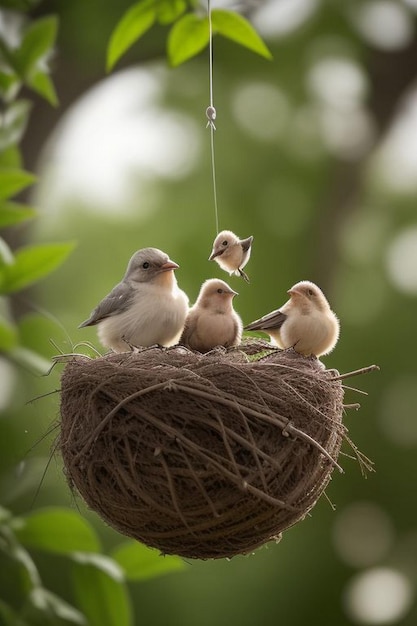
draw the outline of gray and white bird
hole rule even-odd
[[[274,343],[283,349],[292,347],[298,352],[306,356],[313,355],[320,356],[330,353],[334,348],[338,340],[340,329],[339,321],[320,288],[310,281],[300,281],[287,291],[291,298],[282,307],[245,326],[245,330],[259,330],[269,334]]]
[[[243,269],[248,262],[250,257],[253,239],[253,235],[241,241],[232,231],[224,230],[217,235],[214,241],[212,251],[209,260],[213,260],[217,262],[221,268],[231,275],[241,276],[249,283],[249,278]]]
[[[208,279],[202,285],[196,302],[190,310],[187,316],[184,329],[180,342],[192,349],[201,352],[206,352],[218,346],[230,347],[239,345],[242,334],[242,322],[238,314],[234,310],[232,300],[237,293],[223,281],[218,279]]]
[[[178,286],[174,273],[179,266],[169,258],[167,254],[158,249],[150,247],[137,251],[130,259],[124,277],[98,305],[87,320],[78,327],[98,325],[98,337],[103,346],[111,349],[115,352],[125,352],[134,347],[155,345],[170,346],[177,343],[181,335],[188,310],[188,297]]]

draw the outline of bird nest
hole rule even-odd
[[[341,445],[347,434],[343,421],[343,388],[338,371],[325,369],[316,358],[306,358],[291,350],[278,350],[263,342],[252,342],[232,350],[218,349],[203,355],[179,346],[163,350],[157,347],[92,359],[74,354],[62,374],[60,447],[69,484],[77,489],[88,505],[115,529],[165,553],[200,559],[228,557],[249,552],[264,543],[279,538],[282,532],[307,515],[325,489],[338,462]]]

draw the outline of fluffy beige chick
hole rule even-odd
[[[218,234],[213,244],[213,248],[209,260],[213,260],[217,262],[221,268],[231,275],[235,275],[243,277],[249,283],[249,278],[243,269],[248,262],[250,257],[253,239],[253,235],[241,241],[232,231],[224,230]]]
[[[290,296],[289,300],[280,308],[247,325],[244,330],[260,330],[268,333],[274,342],[281,348],[292,348],[304,355],[316,355],[317,357],[330,353],[336,345],[338,340],[340,329],[339,321],[320,288],[310,281],[303,280],[297,283],[287,292]]]
[[[218,279],[209,279],[202,284],[199,295],[196,302],[190,310],[186,319],[183,333],[180,342],[192,349],[201,352],[206,352],[218,346],[230,347],[238,345],[241,341],[242,329],[242,322],[239,316],[234,310],[232,300],[238,294],[223,281]]]

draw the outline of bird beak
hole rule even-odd
[[[213,250],[208,260],[210,261],[215,259],[216,257],[221,256],[221,255],[224,251],[224,249],[216,249],[218,250]]]
[[[302,294],[301,292],[296,289],[292,288],[287,291],[287,293],[291,296],[297,296],[295,295],[301,296]]]
[[[179,265],[174,262],[170,260],[169,260],[160,267],[160,271],[167,271],[174,270],[179,268]]]
[[[233,294],[233,297],[237,295],[239,295],[239,293],[231,289],[230,288],[230,293]]]

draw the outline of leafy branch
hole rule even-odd
[[[49,507],[32,511],[26,515],[14,516],[12,512],[0,507],[0,623],[7,626],[66,625],[93,626],[131,626],[133,620],[127,581],[145,579],[185,567],[180,559],[175,557],[161,558],[157,552],[133,542],[124,542],[110,555],[103,554],[102,547],[93,527],[77,513],[66,508]],[[7,29],[1,29],[0,38],[0,228],[15,229],[37,216],[37,209],[15,200],[15,196],[26,190],[36,182],[36,176],[25,170],[19,145],[27,126],[31,110],[30,100],[19,97],[23,87],[41,96],[54,107],[59,103],[49,72],[50,60],[53,56],[58,24],[56,17],[46,17],[31,22],[15,10],[12,14],[15,30],[13,41],[8,37]],[[43,279],[62,264],[74,247],[73,242],[26,245],[12,251],[5,237],[0,237],[0,354],[8,360],[44,372],[50,364],[39,354],[26,347],[22,325],[16,324],[11,313],[10,296]],[[46,587],[35,558],[40,552],[63,561],[71,584],[70,602]],[[30,9],[32,0],[22,0],[18,6],[23,10]],[[18,5],[13,1],[11,9]]]
[[[140,0],[126,11],[114,29],[109,42],[107,53],[107,71],[111,70],[122,56],[148,31],[156,24],[166,26],[172,24],[167,39],[167,55],[169,63],[174,67],[179,65],[200,53],[209,44],[209,21],[207,13],[191,4],[189,11],[186,0]],[[248,20],[239,14],[228,10],[214,9],[211,13],[213,35],[218,34],[245,47],[267,59],[271,59],[272,55],[263,41]]]
[[[12,626],[26,626],[30,624],[76,624],[82,626],[130,626],[132,622],[132,611],[126,581],[145,580],[184,568],[184,562],[178,557],[161,557],[156,550],[151,550],[133,541],[127,541],[116,548],[110,556],[101,553],[101,544],[93,527],[76,512],[60,507],[48,507],[34,511],[24,516],[15,517],[7,510],[0,507],[0,561],[7,566],[8,580],[22,596],[21,607],[11,606],[0,596],[0,622]],[[46,588],[32,555],[32,551],[65,557],[75,605],[70,604]]]

